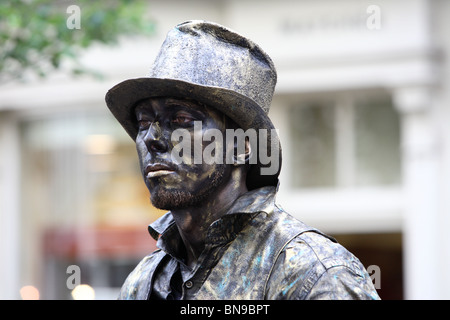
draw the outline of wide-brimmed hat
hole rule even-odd
[[[204,21],[189,21],[178,25],[169,31],[165,40],[147,77],[126,80],[111,88],[106,95],[107,106],[132,139],[136,139],[138,129],[134,109],[137,102],[146,98],[159,97],[188,98],[215,108],[232,119],[244,130],[252,128],[256,130],[266,129],[267,137],[266,145],[269,149],[273,144],[278,147],[268,152],[278,152],[276,173],[263,174],[260,169],[274,165],[261,160],[257,149],[257,164],[251,165],[247,178],[247,188],[252,189],[268,185],[277,185],[281,164],[281,149],[278,136],[268,115],[277,79],[275,67],[269,56],[254,42],[225,27],[215,23]]]

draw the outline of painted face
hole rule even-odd
[[[139,130],[136,140],[136,145],[143,177],[151,196],[152,204],[157,208],[169,210],[191,207],[199,205],[221,185],[225,180],[230,178],[231,172],[230,165],[225,164],[225,161],[206,161],[196,158],[196,151],[202,153],[207,146],[211,147],[211,139],[204,139],[205,133],[211,131],[224,133],[226,128],[226,118],[213,109],[188,100],[182,100],[170,98],[152,98],[140,102],[136,107],[135,112]],[[184,133],[183,138],[191,141],[177,141],[172,138],[175,131]],[[181,142],[192,147],[183,149],[181,157],[177,149]],[[216,151],[225,147],[219,141],[216,146]],[[178,157],[178,162],[173,158],[175,153]]]

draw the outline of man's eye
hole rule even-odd
[[[177,115],[172,119],[172,123],[181,124],[187,124],[193,121],[194,119],[193,117],[186,115]]]

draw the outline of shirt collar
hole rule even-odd
[[[234,229],[242,228],[242,224],[248,220],[243,218],[263,211],[268,213],[272,211],[275,204],[276,187],[270,186],[265,187],[249,191],[237,199],[223,217],[212,224],[210,228],[214,226],[214,229],[221,231],[225,231],[223,226],[228,219],[241,222],[228,224]],[[176,224],[170,211],[168,212],[147,227],[151,236],[156,240],[167,231]],[[217,233],[212,234],[210,229],[208,236],[218,237]],[[235,233],[241,230],[228,230],[228,232]]]

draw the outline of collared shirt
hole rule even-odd
[[[237,199],[225,215],[210,225],[205,241],[205,247],[198,260],[196,266],[192,270],[185,264],[184,245],[172,216],[169,212],[149,226],[149,232],[157,241],[158,250],[143,259],[127,279],[122,287],[119,299],[315,299],[380,299],[366,271],[358,259],[333,239],[293,218],[275,204],[276,189],[272,187],[264,187],[247,193]]]

